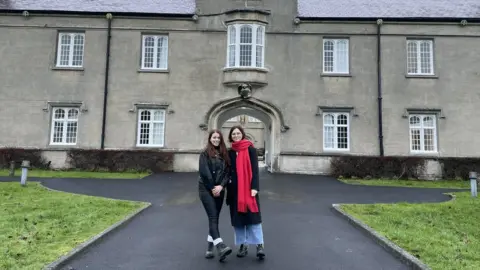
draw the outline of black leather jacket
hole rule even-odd
[[[211,190],[217,185],[221,185],[224,187],[228,183],[229,177],[227,165],[224,159],[223,159],[218,155],[212,158],[208,156],[207,152],[205,151],[200,154],[199,161],[199,182],[204,184],[207,190]]]

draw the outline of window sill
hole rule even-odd
[[[147,145],[135,145],[134,148],[135,149],[141,150],[139,149],[146,150],[155,150],[164,149],[167,147],[163,146],[159,146]]]
[[[351,74],[347,73],[321,73],[320,76],[323,77],[354,77]]]
[[[80,148],[81,147],[76,144],[74,145],[58,144],[48,144],[46,150],[51,151],[63,151]]]
[[[224,67],[223,70],[224,72],[235,71],[254,71],[267,73],[270,71],[266,68],[256,67]]]
[[[339,154],[344,153],[349,153],[350,151],[350,149],[323,149],[323,153],[328,154],[341,153]]]
[[[414,78],[423,79],[436,79],[440,78],[436,75],[420,75],[406,74],[405,77],[407,78],[416,79]]]
[[[141,68],[136,71],[139,73],[168,73],[170,72],[169,69],[141,69]]]
[[[416,152],[410,151],[410,155],[415,156],[438,156],[439,154],[440,153],[436,151],[434,152],[428,152],[414,151]]]
[[[51,68],[52,70],[65,71],[83,71],[85,70],[84,67],[61,67],[55,66]]]

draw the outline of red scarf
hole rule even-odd
[[[248,148],[254,144],[248,140],[245,139],[232,143],[232,149],[237,152],[236,167],[237,171],[238,193],[238,197],[237,212],[247,213],[247,208],[254,213],[259,212],[258,206],[254,197],[251,196],[251,192],[252,170]]]

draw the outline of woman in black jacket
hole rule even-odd
[[[229,170],[231,175],[231,180],[227,186],[227,196],[226,201],[230,208],[231,223],[234,228],[235,238],[235,245],[240,246],[236,257],[245,257],[248,253],[248,245],[256,245],[256,256],[261,260],[265,258],[262,219],[258,192],[259,190],[259,170],[257,153],[253,143],[246,139],[245,132],[241,126],[235,126],[231,128],[229,135],[229,140],[232,144],[231,150],[229,150],[229,159],[231,163],[231,169]]]
[[[225,245],[220,237],[218,226],[220,213],[222,208],[225,193],[224,188],[229,180],[228,170],[230,163],[222,133],[218,130],[212,130],[209,134],[206,149],[200,154],[199,163],[199,193],[200,199],[205,209],[209,222],[208,248],[205,257],[210,258],[214,258],[213,247],[216,246],[218,251],[220,261],[224,261],[226,257],[233,252],[231,248]]]

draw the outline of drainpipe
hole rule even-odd
[[[383,20],[378,18],[377,23],[377,80],[378,86],[377,84],[378,98],[378,134],[379,144],[380,156],[384,157],[384,153],[383,130],[382,107],[382,84],[381,61],[381,26],[383,22]]]
[[[106,17],[106,18],[108,22],[107,35],[107,41],[106,58],[105,75],[104,92],[103,113],[102,125],[101,144],[101,149],[104,149],[105,138],[106,120],[107,107],[108,87],[109,78],[110,56],[110,50],[111,32],[112,14],[107,12]]]

